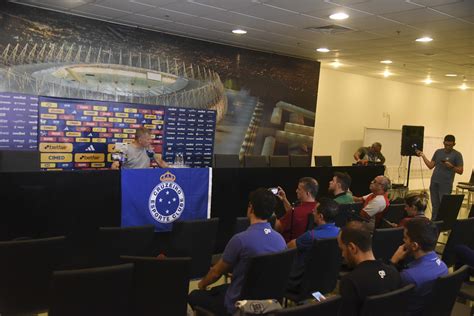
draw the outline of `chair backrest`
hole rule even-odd
[[[335,220],[336,226],[340,227],[344,227],[348,221],[352,221],[353,220],[357,217],[360,212],[362,208],[362,203],[353,203],[349,204],[340,204],[339,207],[339,211],[337,215]]]
[[[426,302],[425,307],[423,310],[423,315],[426,316],[436,315],[443,316],[447,316],[451,315],[451,311],[452,309],[459,291],[462,284],[468,274],[469,268],[466,264],[453,273],[438,278],[434,283],[431,294]]]
[[[214,167],[219,168],[239,168],[240,166],[239,154],[214,154]]]
[[[189,271],[191,263],[191,258],[173,258],[159,259],[148,257],[142,257],[122,256],[121,260],[134,264],[133,293],[133,315],[139,315],[143,316],[154,315],[186,315],[189,283]]]
[[[173,257],[191,257],[192,261],[190,275],[191,278],[196,278],[204,276],[209,270],[215,245],[218,226],[218,218],[201,220],[181,221],[174,222],[170,238],[170,251],[165,255]]]
[[[438,221],[433,221],[433,223],[437,226],[438,232],[438,238],[440,233],[441,233],[441,229],[442,229],[444,225],[444,221],[440,220]]]
[[[367,297],[364,302],[361,311],[361,316],[395,315],[408,315],[408,308],[409,298],[411,294],[415,287],[414,284],[409,284],[404,287],[388,293],[377,295]]]
[[[403,244],[403,235],[404,227],[399,227],[397,228],[393,228],[375,229],[372,242],[373,246],[373,251],[375,258],[385,260],[383,261],[388,262],[399,246]]]
[[[133,277],[133,263],[113,266],[76,270],[58,271],[54,271],[50,289],[50,295],[51,301],[48,315],[53,316],[106,315],[131,315],[131,293]]]
[[[471,206],[470,211],[468,215],[468,218],[470,218],[474,217],[474,202]]]
[[[275,299],[281,302],[285,292],[291,268],[296,251],[296,248],[275,253],[267,254],[250,258],[244,280],[239,299]]]
[[[47,310],[48,304],[48,300],[47,291],[52,273],[62,262],[66,241],[64,237],[55,237],[51,238],[0,242],[0,314],[16,314],[40,312]]]
[[[446,231],[451,229],[456,220],[464,198],[464,194],[460,194],[456,195],[443,195],[438,211],[437,218],[432,220],[443,220],[444,224],[441,229],[442,231]]]
[[[244,158],[244,167],[251,168],[267,167],[269,166],[268,162],[268,158],[267,156],[257,155],[245,155]]]
[[[311,165],[311,156],[307,155],[290,155],[290,166],[293,167],[310,167]]]
[[[456,260],[456,256],[454,250],[457,245],[466,245],[470,247],[470,248],[474,248],[474,218],[469,218],[467,219],[456,220],[449,235],[447,242],[442,255],[442,260],[449,266],[454,265]]]
[[[250,221],[248,217],[237,217],[236,220],[234,227],[234,235],[241,232],[245,231],[250,225]]]
[[[315,166],[318,167],[332,167],[332,156],[328,155],[330,156],[314,156],[315,162]]]
[[[301,295],[300,299],[310,298],[312,292],[319,291],[322,293],[330,293],[335,289],[342,261],[342,256],[336,238],[315,240],[305,259],[304,272],[302,279],[300,295]]]
[[[289,167],[290,165],[290,163],[289,156],[269,156],[269,159],[270,167]]]
[[[98,242],[97,242],[101,265],[111,265],[120,263],[120,255],[139,256],[149,255],[152,245],[154,234],[154,225],[144,225],[146,226],[122,227],[100,227],[98,233]]]
[[[315,315],[320,316],[330,316],[337,315],[341,304],[341,295],[334,295],[319,303],[314,303],[314,302],[294,307],[286,308],[279,310],[272,315],[278,316],[282,315],[289,316],[311,316]]]
[[[383,217],[383,219],[384,219],[390,222],[397,224],[405,217],[405,204],[390,204],[388,208]]]

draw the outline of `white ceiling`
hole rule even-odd
[[[226,44],[321,61],[324,67],[332,67],[331,63],[337,59],[340,64],[338,70],[380,78],[387,67],[379,62],[387,58],[394,62],[387,69],[393,74],[388,79],[415,84],[425,84],[421,81],[430,76],[433,88],[458,89],[464,79],[469,88],[474,88],[474,0],[135,0],[14,0],[13,2],[124,24]],[[310,29],[329,25],[342,26],[349,29],[343,32],[323,32]],[[342,11],[351,16],[345,21],[333,21],[328,18],[330,14]],[[427,35],[435,39],[429,43],[417,43],[414,39]],[[249,32],[245,35],[238,36],[230,32],[235,28],[243,28]],[[327,53],[316,53],[317,47],[327,47],[333,51]],[[459,76],[452,78],[445,77],[446,73],[454,73]]]

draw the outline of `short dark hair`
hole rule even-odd
[[[276,205],[276,198],[274,194],[265,188],[258,188],[250,193],[249,198],[249,203],[253,206],[254,213],[257,217],[261,219],[265,219],[265,220],[270,218],[274,212]]]
[[[335,220],[339,212],[339,204],[332,199],[326,197],[322,197],[324,198],[319,199],[319,204],[317,208],[317,212],[322,214],[325,221],[326,222],[333,223]]]
[[[449,134],[445,136],[444,139],[445,142],[455,142],[455,136],[450,134]]]
[[[420,192],[422,193],[410,194],[405,197],[405,202],[408,206],[413,207],[415,207],[417,211],[421,213],[425,211],[427,207],[428,201],[428,193],[425,191]]]
[[[421,249],[426,252],[434,250],[437,243],[438,237],[438,229],[436,225],[431,220],[424,218],[414,218],[407,222],[405,227],[408,236],[412,242],[418,243]]]
[[[334,175],[334,177],[336,177],[338,182],[341,186],[341,188],[343,191],[347,191],[349,189],[352,180],[350,175],[348,173],[344,172],[335,172]]]
[[[311,194],[313,198],[316,198],[319,189],[319,185],[316,179],[315,179],[311,177],[304,177],[299,179],[299,183],[303,183],[304,187],[305,190]]]
[[[347,245],[351,243],[355,244],[361,251],[366,252],[370,251],[372,248],[372,231],[367,223],[363,222],[356,221],[352,221],[347,223],[344,227],[341,228],[340,238],[343,244]]]

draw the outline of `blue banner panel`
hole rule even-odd
[[[180,169],[122,169],[121,174],[122,202],[122,227],[153,224],[156,231],[171,231],[172,223],[177,220],[209,219],[210,211],[212,172],[212,168],[200,169],[184,168]]]
[[[31,95],[15,93],[0,92],[0,150],[21,150],[32,151],[37,150],[37,146],[38,106],[38,97]]]

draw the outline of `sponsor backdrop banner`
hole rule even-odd
[[[122,227],[153,224],[156,231],[171,231],[172,223],[177,220],[209,219],[210,211],[212,172],[212,168],[201,168],[189,169],[125,169],[121,171],[122,203]]]
[[[28,150],[32,151],[38,148],[37,144],[38,96],[25,94],[0,92],[0,150]]]

